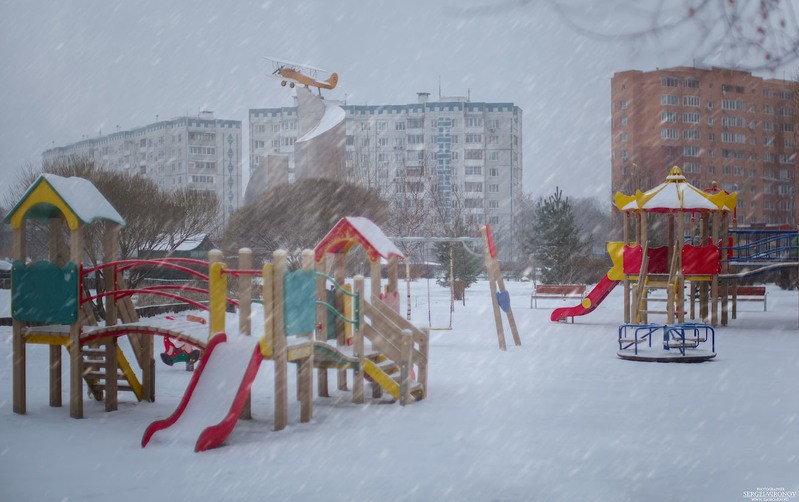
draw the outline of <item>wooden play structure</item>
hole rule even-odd
[[[370,288],[368,302],[361,295],[361,310],[368,324],[363,327],[363,333],[382,356],[365,358],[358,339],[354,340],[354,355],[359,362],[330,358],[316,365],[319,369],[317,379],[319,396],[329,396],[327,369],[337,369],[337,387],[343,390],[347,388],[346,369],[359,368],[353,380],[354,399],[362,394],[363,373],[372,384],[373,396],[378,397],[384,388],[403,404],[413,399],[423,399],[426,389],[429,330],[416,327],[399,314],[398,261],[405,256],[384,233],[370,220],[360,217],[345,217],[340,220],[317,245],[314,250],[317,272],[317,316],[320,328],[317,332],[317,342],[334,341],[337,347],[342,348],[348,345],[345,327],[346,321],[338,315],[334,324],[327,319],[336,312],[344,311],[345,297],[350,293],[342,288],[336,288],[332,299],[336,305],[327,305],[326,283],[343,284],[346,273],[346,256],[358,245],[366,252],[370,265]],[[387,283],[384,289],[381,285],[381,260],[387,260]],[[383,376],[399,371],[398,382]],[[416,381],[412,382],[410,378],[412,367],[415,367]]]
[[[222,408],[215,424],[197,433],[196,451],[221,445],[240,417],[249,418],[249,392],[261,362],[273,361],[275,376],[275,430],[286,427],[288,410],[287,367],[290,362],[297,366],[297,397],[300,402],[300,421],[311,420],[313,397],[313,367],[319,368],[319,395],[327,396],[327,369],[339,370],[339,388],[346,389],[346,370],[353,372],[353,402],[364,402],[363,382],[371,382],[373,397],[380,398],[384,390],[403,405],[426,397],[428,333],[408,323],[396,311],[396,260],[403,256],[372,222],[363,218],[344,218],[313,251],[303,252],[301,270],[288,271],[286,251],[275,251],[272,262],[253,270],[250,250],[240,249],[237,270],[227,267],[220,251],[210,251],[208,262],[184,258],[162,258],[154,260],[116,260],[118,231],[125,222],[90,182],[79,178],[64,178],[45,174],[38,178],[6,218],[14,230],[14,260],[12,272],[13,356],[13,411],[23,415],[26,411],[25,361],[27,344],[50,345],[50,405],[61,406],[61,347],[69,353],[70,417],[83,417],[83,382],[95,398],[104,401],[107,412],[116,409],[118,391],[131,390],[138,400],[155,400],[155,360],[153,356],[153,336],[162,336],[204,351],[181,402],[171,417],[152,423],[141,440],[144,446],[155,434],[178,423],[191,399]],[[183,322],[172,316],[143,322],[137,318],[131,295],[162,295],[207,311],[207,318],[191,315]],[[140,265],[163,266],[191,274],[208,286],[169,285],[126,289],[123,279],[127,270]],[[371,298],[367,300],[363,276],[355,276],[349,292],[344,285],[343,256],[356,245],[363,246],[372,263]],[[49,226],[49,261],[26,264],[26,221],[33,219],[45,220]],[[83,226],[104,220],[104,263],[95,267],[83,268]],[[260,278],[264,333],[252,338],[253,278]],[[352,296],[350,317],[328,302],[327,283]],[[330,334],[325,330],[327,313],[351,327],[351,344],[337,327]],[[138,375],[117,341],[127,335],[141,371]],[[98,272],[102,272],[106,290],[92,295],[85,283]],[[239,336],[225,324],[226,310],[239,307]],[[379,258],[389,259],[389,286],[381,292]],[[105,320],[97,319],[91,301],[105,302]],[[199,385],[204,374],[209,374],[226,377],[211,385]],[[337,279],[324,272],[327,255],[332,255]],[[208,295],[208,305],[181,295],[187,293]],[[227,279],[237,281],[238,300],[226,297],[232,286]],[[66,227],[69,231],[69,248],[62,240]]]
[[[485,254],[485,262],[491,295],[492,304],[499,347],[502,350],[506,350],[506,346],[502,316],[503,311],[506,315],[513,339],[516,346],[521,346],[521,340],[516,325],[511,305],[509,293],[505,288],[500,266],[497,260],[497,248],[489,225],[484,225],[480,227],[483,239]]]
[[[721,257],[720,242],[727,242],[727,229],[730,215],[736,207],[737,194],[723,192],[709,193],[687,183],[680,168],[674,166],[663,183],[645,192],[637,191],[635,195],[615,194],[615,205],[624,215],[622,262],[623,260],[624,321],[628,324],[646,324],[651,313],[665,313],[667,324],[686,321],[685,284],[690,284],[690,318],[695,318],[693,292],[698,291],[699,319],[716,327],[719,321],[719,274],[723,272]],[[650,237],[651,220],[654,216],[665,218],[667,224],[659,226],[667,233],[664,245],[652,247]],[[650,292],[658,289],[666,291],[665,310],[654,308]],[[727,301],[721,301],[723,316],[726,323]],[[722,294],[725,300],[727,295],[725,282]]]
[[[70,417],[83,417],[83,382],[96,400],[104,400],[106,411],[116,410],[118,391],[132,392],[138,400],[155,401],[155,361],[153,357],[153,336],[167,336],[180,343],[204,350],[208,328],[198,323],[180,320],[146,324],[140,322],[131,300],[133,294],[157,294],[193,303],[199,308],[207,307],[169,291],[169,287],[135,291],[124,288],[122,277],[126,269],[144,263],[189,271],[186,262],[201,263],[196,260],[144,260],[116,261],[118,236],[124,220],[91,183],[81,178],[65,178],[45,173],[35,181],[6,218],[13,230],[12,306],[13,330],[13,410],[20,414],[26,414],[26,349],[28,344],[42,344],[50,346],[50,406],[62,406],[61,378],[62,348],[69,354]],[[25,263],[28,220],[46,221],[48,229],[48,261]],[[103,225],[104,264],[89,268],[83,268],[85,226],[90,224]],[[106,293],[89,297],[83,284],[102,269]],[[129,359],[116,341],[123,336],[128,337],[135,358]],[[104,301],[105,321],[98,320],[92,306],[93,301]],[[68,245],[63,236],[68,231]]]

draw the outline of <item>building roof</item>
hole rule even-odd
[[[666,181],[645,192],[637,190],[635,195],[627,196],[618,191],[614,199],[616,207],[623,211],[666,212],[681,211],[689,212],[700,211],[733,211],[737,202],[737,194],[720,191],[716,193],[709,193],[695,187],[686,181],[681,169],[676,166],[671,169]]]
[[[17,204],[6,215],[5,222],[10,224],[14,228],[19,228],[24,218],[47,219],[63,215],[70,229],[74,230],[78,228],[80,224],[89,224],[101,219],[110,221],[125,226],[125,220],[91,182],[83,178],[75,177],[66,178],[52,174],[45,173],[39,176],[28,189]]]
[[[392,255],[404,260],[404,255],[376,224],[364,217],[343,217],[317,245],[314,250],[316,262],[321,262],[326,253],[348,253],[354,246],[359,245],[364,249],[372,262],[376,262],[381,258],[389,259]]]

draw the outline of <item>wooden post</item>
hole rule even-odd
[[[49,228],[49,236],[48,255],[49,261],[62,268],[69,258],[63,237],[63,228],[64,220],[61,216],[50,219]],[[49,379],[50,394],[49,399],[51,407],[62,407],[62,374],[61,345],[49,345],[50,366]]]
[[[624,310],[624,323],[629,324],[631,319],[630,308],[630,296],[631,292],[629,275],[625,272],[623,282]],[[623,211],[623,243],[625,247],[630,244],[630,233],[629,229],[630,223],[630,213],[627,211]],[[622,257],[622,263],[623,261],[623,255]]]
[[[283,430],[287,424],[288,395],[287,390],[287,354],[284,312],[284,282],[287,269],[287,253],[283,250],[277,250],[273,252],[274,275],[274,282],[273,287],[274,291],[273,302],[274,327],[273,354],[275,368],[274,385],[275,390],[274,405],[274,415],[275,430]]]
[[[721,214],[721,226],[720,230],[721,240],[721,273],[726,274],[729,270],[729,264],[727,260],[727,250],[723,249],[728,246],[728,221],[729,213],[726,211]],[[729,283],[726,279],[721,285],[721,325],[725,327],[728,323],[729,309]]]
[[[398,257],[392,254],[388,259],[388,263],[387,272],[388,278],[387,291],[390,295],[398,292]]]
[[[718,273],[712,275],[711,284],[711,326],[715,327],[718,325],[719,317],[719,302]],[[712,244],[717,246],[719,238],[719,230],[721,222],[720,213],[719,211],[713,211],[712,234]]]
[[[23,323],[14,319],[12,323],[13,351],[13,367],[12,371],[13,391],[13,412],[20,414],[26,414],[26,348],[23,331]],[[12,243],[12,255],[14,259],[24,261],[26,257],[26,220],[23,220],[19,227],[15,228],[13,232]]]
[[[709,321],[708,310],[708,286],[707,281],[701,281],[698,286],[699,290],[699,315],[700,321],[706,323]],[[701,213],[699,235],[700,233],[700,246],[706,246],[709,234],[709,215],[706,211]]]
[[[238,276],[239,300],[239,329],[240,335],[251,336],[252,280],[251,276],[246,274]],[[238,268],[241,270],[252,270],[252,251],[248,248],[241,248],[239,251]],[[240,419],[247,420],[252,419],[251,394],[250,392],[241,412]]]
[[[334,254],[333,275],[335,282],[343,287],[345,283],[346,267],[346,255],[342,252]],[[345,345],[345,323],[336,316],[335,324],[337,345]],[[347,390],[347,372],[343,369],[337,369],[337,386],[338,390]],[[335,288],[335,307],[338,312],[344,314],[344,294],[337,288]],[[378,294],[379,294],[379,284],[377,293]],[[373,296],[376,293],[372,291]]]
[[[118,406],[118,386],[117,371],[118,366],[117,355],[117,345],[115,337],[110,337],[104,341],[105,353],[105,412],[116,411]]]
[[[676,304],[677,310],[677,319],[679,323],[685,323],[685,287],[684,276],[682,266],[682,253],[685,237],[685,213],[679,213],[679,217],[677,221],[677,232],[678,232],[676,249],[677,257],[677,277],[676,286],[677,300]]]
[[[82,350],[80,338],[81,332],[80,322],[77,321],[70,326],[69,338],[70,356],[70,416],[73,418],[83,418],[83,363]],[[79,266],[82,260],[83,252],[82,228],[78,227],[70,232],[70,260]],[[76,298],[80,298],[80,292],[76,291]]]
[[[318,303],[316,309],[318,327],[317,325],[316,339],[323,342],[327,342],[327,322],[329,313],[326,307]],[[316,280],[317,288],[316,286],[317,301],[319,301],[327,303],[327,299],[326,278],[318,273],[325,273],[325,261],[323,260],[316,264],[317,276]],[[328,370],[320,367],[317,371],[317,394],[321,397],[329,397],[328,382]]]
[[[252,291],[252,280],[250,275],[242,275],[238,277],[239,297],[239,332],[244,335],[251,336],[251,313]],[[239,251],[239,270],[248,270],[252,269],[252,251],[248,248],[241,248]]]
[[[636,318],[640,319],[640,322],[644,324],[648,323],[648,315],[646,311],[648,310],[648,290],[646,286],[647,282],[648,270],[645,268],[639,272],[639,283],[643,283],[643,287],[640,290],[640,297],[637,299],[636,304],[637,313]],[[647,252],[649,243],[648,236],[648,213],[642,211],[640,216],[641,236],[640,242],[642,247],[642,252]],[[647,261],[642,258],[643,262]]]
[[[379,300],[382,288],[381,267],[379,259],[375,261],[370,261],[370,301],[373,303]]]
[[[358,360],[358,365],[353,372],[353,403],[360,404],[364,402],[364,375],[363,368],[365,356],[364,352],[363,315],[363,307],[359,309],[359,318],[358,329],[354,329],[354,340],[353,351],[354,355]],[[354,280],[356,293],[361,298],[361,302],[365,302],[364,293],[364,277],[361,275],[355,275]]]
[[[488,277],[491,299],[492,308],[495,322],[495,328],[498,339],[498,347],[503,351],[507,350],[503,324],[497,298],[497,282],[495,274],[495,269],[492,265],[493,259],[490,253],[490,249],[488,241],[488,231],[485,226],[481,226],[481,230],[483,238],[485,263]],[[452,248],[450,244],[450,266],[452,263]]]
[[[50,397],[49,401],[51,407],[62,407],[62,377],[61,373],[62,369],[61,352],[61,345],[53,344],[49,346],[50,364]]]
[[[118,249],[120,226],[106,221],[106,229],[103,241],[104,263],[110,263],[116,261],[118,256]],[[116,324],[117,316],[116,300],[113,294],[110,294],[105,297],[105,322],[106,326],[111,326]],[[116,280],[115,273],[116,267],[106,267],[103,271],[105,289],[107,293],[113,293],[116,289]]]

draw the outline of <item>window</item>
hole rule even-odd
[[[498,209],[499,207],[499,201],[497,200],[488,200],[488,208],[491,209]]]
[[[495,167],[492,167],[488,169],[488,175],[491,177],[495,177],[499,176],[499,169]]]
[[[744,151],[740,150],[722,149],[722,157],[726,159],[735,159],[744,160]]]
[[[388,145],[388,138],[386,137],[382,137],[378,138],[378,146],[383,146],[383,147]]]
[[[678,129],[668,128],[663,128],[665,129],[661,129],[661,138],[664,139],[672,139],[674,140],[679,139],[679,131]]]
[[[407,136],[407,143],[410,144],[423,144],[424,142],[424,135],[422,134],[412,134]]]
[[[464,153],[464,159],[469,160],[482,160],[483,158],[483,150],[476,150],[472,149],[474,150],[465,150]]]
[[[489,151],[488,154],[489,155],[488,160],[495,161],[499,161],[499,151]]]
[[[255,141],[254,142],[254,146],[256,149],[259,148],[264,148],[265,146],[265,141],[257,140]]]
[[[792,123],[784,123],[780,124],[780,130],[783,132],[790,132],[794,131],[794,124]]]
[[[689,162],[685,162],[683,165],[683,172],[686,173],[699,173],[700,171],[700,167],[698,163]]]
[[[661,98],[661,105],[678,105],[679,101],[678,96],[674,95],[662,95]]]
[[[622,150],[620,153],[620,158],[623,160],[627,160],[628,158],[628,151],[626,150]]]
[[[487,144],[491,145],[494,144],[494,145],[498,144],[498,139],[500,138],[496,135],[488,135],[486,139],[487,139]]]
[[[764,146],[768,146],[771,147],[775,146],[775,138],[773,137],[768,137],[768,136],[763,138],[763,142]]]
[[[661,77],[661,86],[664,87],[678,87],[679,83],[678,79],[673,77]]]
[[[623,110],[628,108],[628,101],[626,100],[621,100],[620,103],[620,108]]]
[[[482,166],[465,166],[465,170],[464,174],[468,176],[472,175],[476,175],[478,176],[482,175]]]
[[[727,127],[744,127],[744,120],[742,117],[726,116],[722,116],[722,126]]]
[[[395,122],[395,130],[399,130],[398,131],[407,129],[406,128],[406,123],[403,121],[399,121],[401,122]]]
[[[467,117],[465,123],[467,128],[468,127],[482,127],[483,125],[483,119],[480,117]]]
[[[413,119],[409,118],[408,120],[407,118],[407,128],[411,129],[414,128],[423,128],[424,126],[424,120],[422,119]]]
[[[377,131],[378,132],[383,132],[387,130],[387,122],[385,121],[379,121],[376,123]]]
[[[212,176],[194,175],[191,176],[191,181],[192,183],[196,183],[213,184],[214,182],[214,177]]]
[[[683,130],[683,138],[687,140],[699,140],[700,138],[700,131],[697,129],[687,129]]]
[[[482,143],[483,139],[482,138],[482,134],[472,133],[469,133],[465,134],[465,143]]]
[[[684,86],[688,88],[699,88],[699,80],[695,78],[691,77],[685,77],[683,81]]]
[[[698,113],[686,112],[683,115],[683,121],[687,123],[699,123],[700,121],[700,114]]]
[[[722,132],[721,142],[742,143],[746,143],[746,136],[743,134],[727,132]]]
[[[497,184],[489,184],[488,187],[488,192],[491,193],[499,193],[499,185]]]
[[[677,122],[678,120],[678,113],[676,112],[667,112],[665,111],[661,113],[661,122]]]
[[[487,122],[487,127],[491,130],[495,130],[499,129],[500,121],[497,119],[489,119]]]
[[[620,120],[620,125],[623,126],[627,126],[628,122],[628,118],[626,117],[622,117]]]
[[[735,100],[723,99],[722,102],[722,109],[727,110],[733,110],[744,111],[744,105],[743,101],[739,100]]]
[[[399,148],[404,147],[406,138],[404,137],[398,137],[394,138],[394,144],[395,148]]]
[[[482,208],[482,199],[476,198],[468,198],[464,199],[464,207],[467,209],[475,209]]]
[[[189,146],[189,153],[197,155],[215,155],[215,147],[193,146]]]
[[[684,146],[683,149],[683,156],[692,157],[699,157],[700,155],[700,148],[696,146]]]
[[[464,192],[475,193],[483,193],[483,183],[479,182],[464,182]]]
[[[683,96],[683,105],[686,106],[699,107],[700,105],[700,97],[698,96]]]
[[[628,140],[628,135],[625,131],[624,133],[621,133],[620,138],[621,142],[627,142]]]

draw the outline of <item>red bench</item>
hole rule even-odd
[[[763,308],[764,312],[767,311],[767,291],[765,286],[738,286],[735,288],[736,294],[736,301],[741,302],[763,302]],[[734,291],[731,287],[729,293],[730,297]]]
[[[531,308],[537,308],[537,300],[542,299],[577,299],[581,300],[585,297],[586,286],[582,285],[566,284],[562,285],[540,284],[534,287],[531,297]]]

